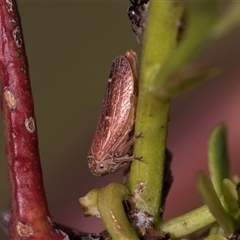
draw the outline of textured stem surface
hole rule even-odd
[[[162,195],[166,146],[167,127],[169,116],[169,101],[162,101],[154,96],[151,91],[157,73],[162,67],[171,54],[173,53],[177,45],[177,33],[178,35],[177,21],[181,18],[182,12],[182,8],[181,4],[177,4],[173,1],[151,1],[149,13],[149,17],[145,31],[140,76],[140,81],[139,94],[136,118],[135,129],[135,134],[143,133],[144,137],[138,140],[134,147],[134,155],[143,157],[143,161],[134,161],[131,166],[131,170],[127,185],[133,195],[133,199],[136,209],[141,210],[142,214],[145,218],[145,221],[140,221],[143,223],[142,228],[147,227],[144,223],[152,222],[156,227],[160,221],[160,214],[162,202]]]
[[[20,239],[63,239],[67,236],[64,233],[54,230],[52,222],[47,206],[42,177],[38,146],[38,142],[36,124],[27,62],[17,8],[16,1],[12,0],[0,0],[0,68],[2,88],[2,108],[4,119],[6,143],[6,151],[8,162],[8,170],[11,193],[11,219],[9,225],[9,230],[10,238],[15,240]]]

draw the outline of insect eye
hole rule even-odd
[[[96,171],[100,173],[104,173],[104,172],[108,171],[108,164],[106,163],[101,163],[103,162],[99,163],[96,165]]]
[[[132,24],[136,24],[139,23],[140,19],[139,13],[136,9],[135,7],[131,6],[128,8],[128,16],[130,20],[132,23]]]
[[[93,161],[92,160],[95,158],[91,155],[90,154],[87,158],[87,159],[89,163]]]

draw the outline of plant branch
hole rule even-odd
[[[38,146],[38,141],[36,123],[28,69],[27,58],[26,58],[19,17],[16,2],[15,0],[0,0],[0,68],[2,87],[2,108],[4,119],[6,143],[6,151],[8,162],[8,172],[11,191],[11,219],[9,225],[9,230],[10,238],[15,240],[22,239],[67,239],[68,237],[63,232],[55,230],[47,206],[43,183]]]
[[[135,161],[132,163],[130,175],[127,183],[133,195],[132,201],[137,209],[146,215],[146,221],[141,221],[149,224],[149,218],[152,218],[153,223],[156,224],[160,221],[160,211],[162,196],[164,166],[166,146],[167,127],[169,106],[169,101],[162,101],[154,97],[150,92],[157,73],[158,72],[174,50],[177,44],[177,40],[178,30],[177,23],[182,14],[182,6],[174,1],[153,1],[150,3],[149,18],[144,36],[142,61],[141,64],[140,85],[135,128],[135,134],[142,132],[144,137],[138,140],[135,145],[134,152],[134,156],[143,156],[143,162]]]

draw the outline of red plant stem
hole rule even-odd
[[[21,30],[20,22],[17,7],[15,0],[0,0],[0,69],[2,84],[2,108],[4,119],[6,143],[6,151],[8,162],[8,171],[11,190],[11,219],[9,225],[9,230],[10,238],[16,240],[21,239],[34,240],[39,239],[43,240],[54,239],[63,239],[67,236],[62,232],[55,229],[48,210],[43,184],[38,145],[36,123],[27,62]]]

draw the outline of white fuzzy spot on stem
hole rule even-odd
[[[4,96],[4,98],[8,106],[11,110],[14,110],[16,108],[17,102],[15,97],[13,93],[9,90],[5,90],[3,94]]]
[[[33,118],[31,116],[30,118],[26,118],[25,121],[25,126],[28,132],[33,133],[34,133],[36,129],[35,124],[35,122]]]

